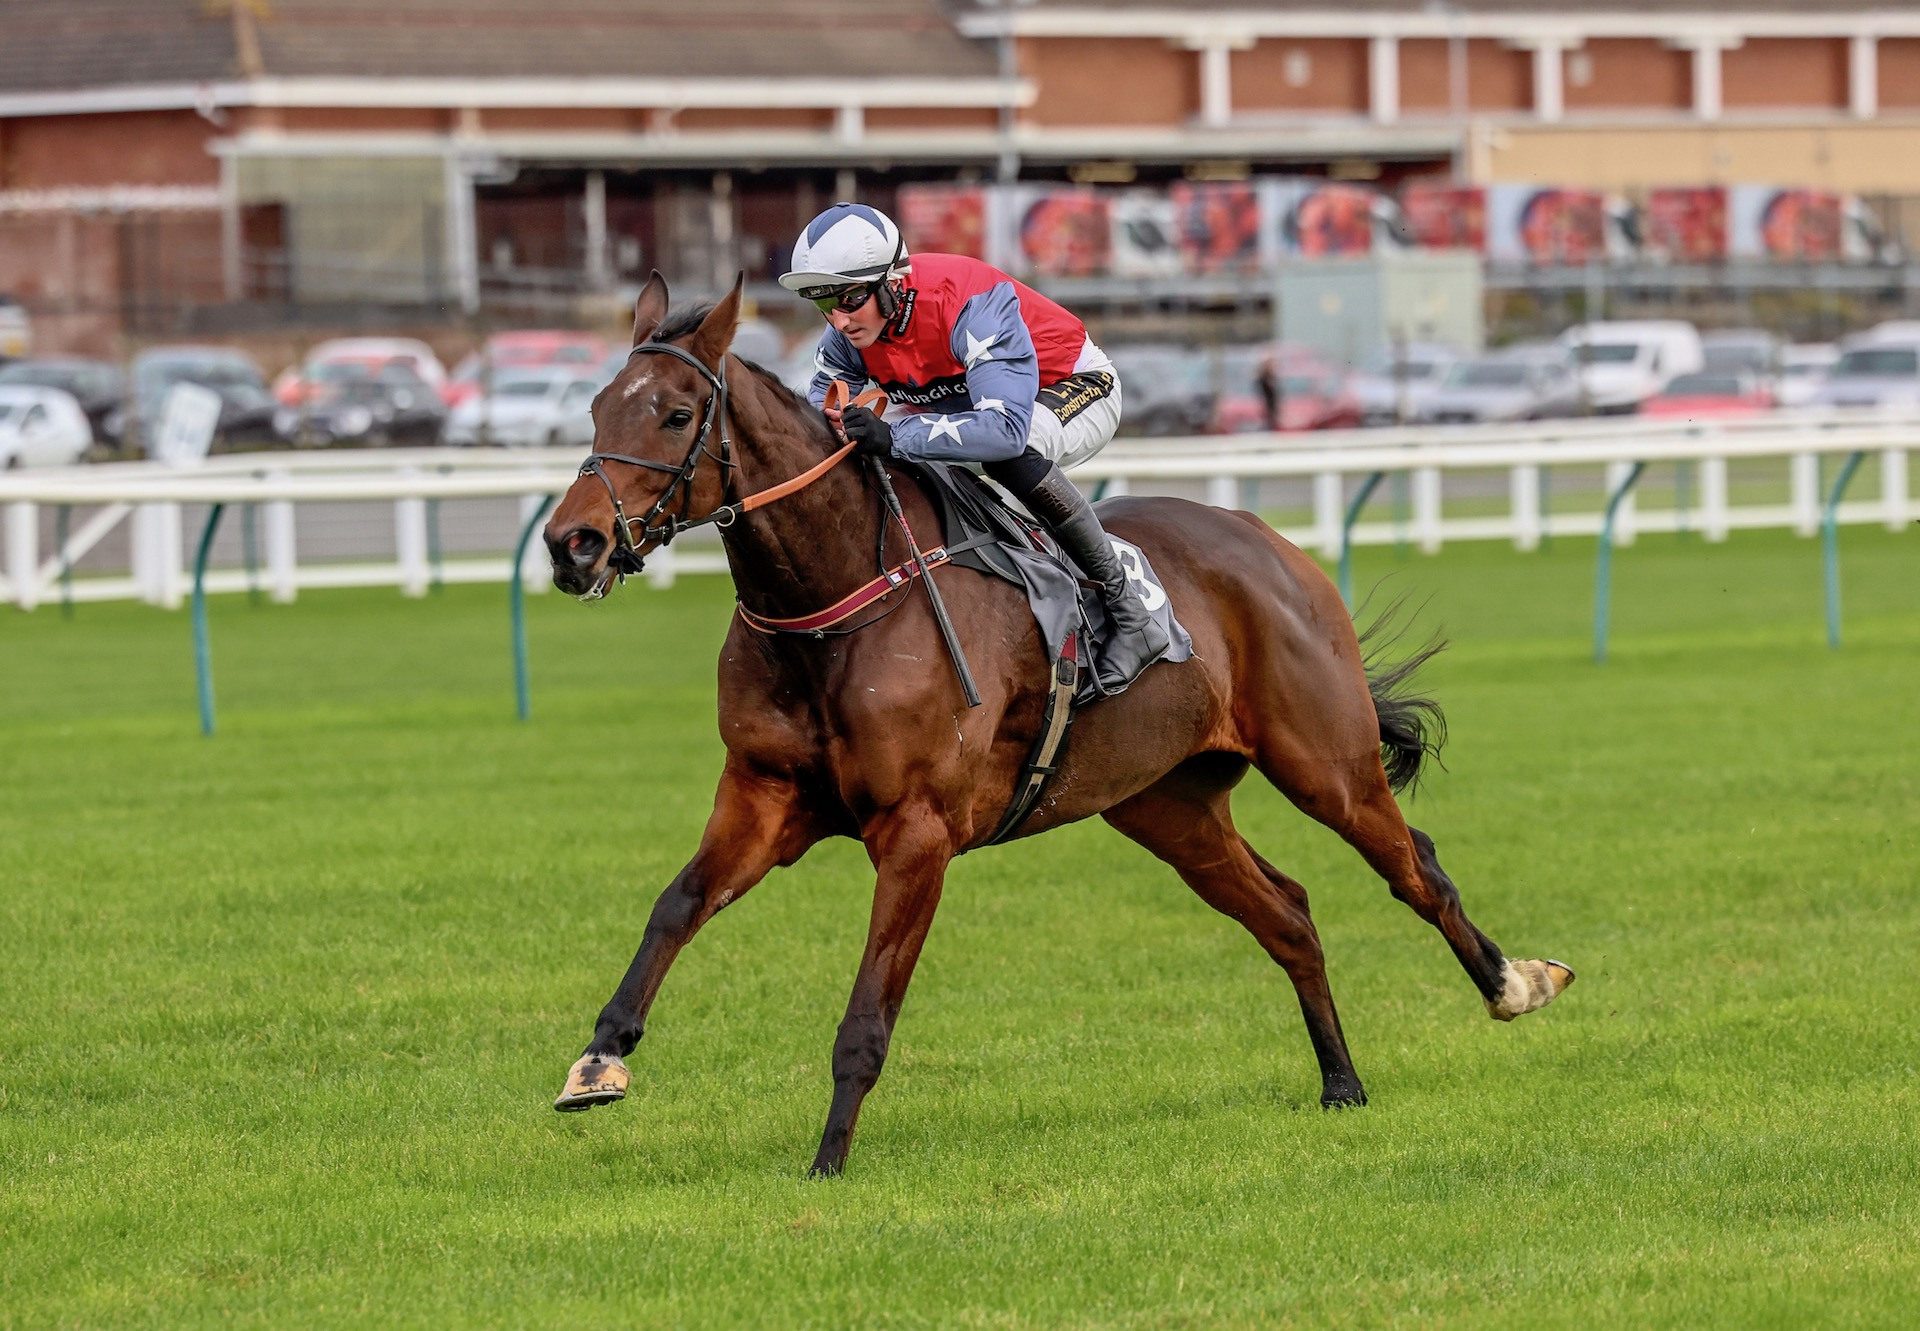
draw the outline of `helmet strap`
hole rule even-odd
[[[898,266],[904,254],[904,232],[897,232],[895,250],[875,292],[875,299],[884,321],[891,325],[899,310],[899,297],[894,286],[894,271]]]

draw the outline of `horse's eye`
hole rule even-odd
[[[664,422],[667,428],[673,430],[684,429],[692,421],[692,414],[688,411],[683,409],[672,412]]]

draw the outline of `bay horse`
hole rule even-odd
[[[714,914],[831,835],[859,838],[877,874],[866,944],[832,1051],[833,1096],[812,1173],[842,1171],[863,1102],[877,1081],[952,859],[984,843],[999,823],[1040,725],[1052,672],[1021,588],[956,566],[933,573],[974,670],[981,705],[966,705],[928,599],[909,578],[837,630],[769,633],[764,625],[831,606],[909,556],[866,468],[832,464],[846,453],[822,412],[731,352],[742,285],[715,304],[670,314],[667,285],[655,272],[636,300],[633,354],[593,404],[596,449],[544,528],[557,587],[593,600],[687,525],[717,524],[740,604],[719,657],[718,716],[726,757],[700,846],[656,901],[635,955],[554,1107],[577,1110],[622,1098],[648,1013],[673,959]],[[1257,853],[1235,830],[1228,798],[1250,767],[1356,849],[1396,896],[1443,935],[1494,1018],[1507,1021],[1548,1004],[1574,977],[1561,962],[1510,959],[1469,920],[1428,836],[1405,823],[1393,794],[1413,781],[1441,734],[1438,707],[1400,688],[1429,652],[1371,675],[1344,601],[1314,561],[1253,515],[1170,498],[1118,498],[1100,506],[1107,530],[1146,551],[1195,647],[1191,661],[1151,666],[1128,690],[1082,710],[1046,795],[1017,830],[1028,837],[1096,814],[1170,865],[1205,903],[1242,924],[1293,982],[1319,1069],[1324,1107],[1366,1103],[1337,1017],[1305,889]],[[908,527],[930,548],[941,536],[933,503],[906,469],[891,468]]]

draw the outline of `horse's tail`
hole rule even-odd
[[[1393,601],[1359,633],[1368,686],[1377,714],[1383,763],[1391,788],[1396,792],[1416,790],[1426,759],[1436,760],[1448,734],[1441,704],[1430,697],[1406,691],[1418,670],[1448,645],[1437,633],[1408,655],[1396,661],[1389,658],[1408,628],[1402,616],[1404,597]]]

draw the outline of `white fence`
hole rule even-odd
[[[1583,478],[1584,494],[1605,497],[1636,462],[1672,465],[1682,499],[1657,512],[1622,503],[1614,534],[1623,545],[1638,531],[1689,529],[1718,541],[1734,529],[1773,527],[1814,535],[1822,515],[1822,458],[1860,452],[1877,461],[1877,487],[1837,509],[1837,520],[1903,529],[1920,515],[1910,491],[1909,454],[1920,445],[1920,413],[1768,416],[1750,421],[1694,425],[1634,420],[1120,441],[1073,473],[1085,487],[1103,483],[1106,493],[1187,492],[1217,505],[1298,510],[1304,521],[1282,523],[1288,537],[1333,559],[1342,551],[1348,503],[1373,473],[1400,478],[1398,516],[1358,522],[1351,531],[1355,545],[1405,541],[1430,552],[1453,540],[1502,539],[1529,550],[1551,535],[1597,533],[1603,505],[1556,511],[1550,479]],[[0,474],[4,535],[0,596],[24,610],[64,595],[76,600],[135,599],[176,607],[188,591],[186,567],[199,507],[215,503],[250,506],[247,558],[236,562],[230,548],[207,580],[212,592],[254,588],[288,601],[302,588],[380,584],[423,595],[435,581],[503,581],[514,544],[532,511],[573,482],[581,455],[574,451],[433,449],[275,453],[214,458],[192,470],[169,471],[146,462]],[[365,525],[335,539],[335,549],[300,557],[300,530],[324,525],[324,505],[391,514],[377,542]],[[711,537],[687,542],[649,561],[648,579],[666,583],[678,572],[722,572],[725,563]],[[1785,467],[1784,493],[1749,501],[1736,492],[1733,469],[1757,461]],[[437,558],[445,505],[468,504],[464,554]],[[548,586],[544,552],[536,540],[525,553],[522,574],[530,590]],[[125,556],[112,570],[99,567],[110,543]]]

